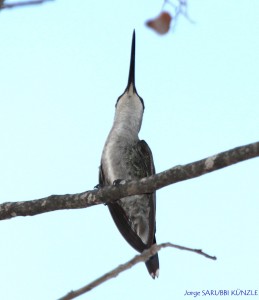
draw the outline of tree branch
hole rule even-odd
[[[139,194],[151,193],[159,189],[172,184],[200,176],[249,159],[259,156],[259,142],[258,142],[238,147],[186,165],[177,166],[165,171],[137,181],[126,181],[121,184],[114,186],[107,186],[97,189],[76,194],[56,195],[52,195],[48,197],[36,200],[16,202],[7,202],[0,205],[0,220],[8,219],[18,216],[31,216],[51,211],[67,209],[75,209],[84,208],[104,203],[112,202],[127,196]]]
[[[55,1],[53,0],[36,0],[32,1],[16,2],[12,3],[4,4],[4,0],[1,0],[0,3],[0,9],[9,9],[18,7],[23,6],[36,5],[46,3],[44,2]]]
[[[151,246],[152,247],[146,250],[141,254],[137,255],[132,259],[126,263],[120,265],[116,268],[105,274],[100,277],[92,282],[77,290],[69,292],[68,294],[60,298],[59,300],[70,300],[75,298],[87,292],[100,285],[106,281],[110,280],[109,279],[117,277],[120,273],[129,269],[135,265],[140,262],[145,262],[149,258],[154,255],[163,248],[170,247],[178,249],[197,253],[198,254],[205,256],[205,257],[214,260],[218,259],[214,256],[211,256],[205,253],[200,249],[197,249],[189,248],[173,244],[168,242],[168,243],[159,244],[159,245],[155,244]]]

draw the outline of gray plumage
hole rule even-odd
[[[115,115],[113,125],[105,144],[102,155],[99,177],[99,181],[100,185],[110,185],[123,180],[129,180],[140,179],[152,175],[155,171],[152,154],[150,148],[144,140],[139,140],[138,134],[141,127],[144,108],[144,103],[142,98],[138,95],[135,85],[135,30],[133,33],[131,58],[128,84],[125,91],[117,100]],[[123,198],[114,203],[109,203],[108,206],[111,214],[120,232],[130,245],[138,251],[141,252],[149,247],[156,242],[155,237],[155,213],[156,209],[155,198],[155,193],[150,194],[136,195]],[[149,272],[153,278],[158,277],[159,264],[158,259],[157,253],[145,263]]]

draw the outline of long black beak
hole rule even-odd
[[[133,84],[133,88],[134,92],[136,92],[135,83],[135,30],[133,31],[132,42],[131,53],[130,66],[129,73],[128,82],[126,90],[129,90],[130,85]]]

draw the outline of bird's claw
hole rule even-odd
[[[105,186],[102,184],[96,184],[98,185],[94,186],[94,189],[99,189]]]
[[[126,182],[126,180],[124,179],[117,179],[113,181],[113,185],[117,186],[123,184],[127,183]]]

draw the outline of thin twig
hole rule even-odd
[[[163,248],[170,247],[182,250],[193,252],[204,256],[209,259],[216,260],[216,257],[214,256],[209,255],[205,253],[200,249],[195,249],[182,246],[173,244],[168,242],[169,243],[164,243],[157,245],[155,244],[150,248],[146,250],[141,254],[137,255],[132,259],[126,263],[120,265],[116,268],[105,274],[100,277],[92,282],[77,290],[69,292],[68,294],[60,298],[59,300],[70,300],[75,298],[89,291],[107,281],[112,278],[118,277],[117,276],[121,273],[129,269],[135,265],[141,262],[145,262],[149,258],[155,254]]]
[[[36,5],[46,3],[44,2],[55,1],[53,0],[35,0],[33,1],[16,2],[6,4],[2,4],[1,10],[2,9],[9,9],[23,6]],[[3,3],[5,2],[3,1],[2,1]]]

